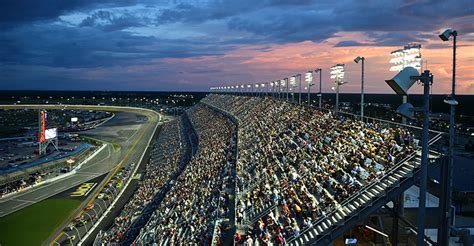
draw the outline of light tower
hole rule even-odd
[[[401,49],[393,51],[389,54],[394,57],[390,60],[390,63],[394,64],[390,69],[390,71],[394,71],[398,72],[402,71],[405,67],[412,67],[418,70],[421,70],[421,63],[422,61],[420,49],[421,49],[421,44],[414,43],[410,43]],[[402,103],[407,103],[407,97],[405,94],[402,98]],[[402,117],[402,123],[406,125],[406,117]]]
[[[305,81],[307,85],[307,103],[309,107],[310,105],[310,89],[313,84],[313,75],[312,71],[309,71],[305,73]]]
[[[450,37],[453,36],[453,49],[452,82],[451,96],[443,101],[450,106],[449,141],[448,160],[442,167],[442,177],[441,181],[442,187],[442,191],[440,209],[440,218],[438,238],[438,242],[441,244],[448,244],[449,240],[452,222],[455,215],[451,213],[452,187],[452,177],[454,158],[454,147],[456,131],[455,116],[455,108],[458,103],[455,98],[455,93],[456,85],[455,81],[456,73],[456,45],[457,31],[452,29],[447,29],[438,36],[444,41],[449,41]]]
[[[339,87],[348,82],[344,82],[345,69],[345,65],[343,64],[338,64],[331,67],[330,75],[331,75],[330,79],[335,79],[336,102],[335,109],[336,113],[340,112],[339,111]]]
[[[320,76],[319,81],[319,91],[318,95],[319,101],[318,99],[319,103],[319,109],[323,108],[322,107],[322,68],[318,68],[314,71],[317,73],[319,73]]]
[[[289,78],[289,84],[291,85],[290,89],[292,97],[292,101],[294,104],[295,99],[294,90],[295,92],[296,84],[296,76],[293,76]]]

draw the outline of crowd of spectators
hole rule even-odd
[[[239,122],[238,141],[239,156],[237,163],[237,191],[236,217],[238,224],[250,224],[249,229],[243,233],[236,234],[236,244],[272,243],[283,244],[290,238],[299,236],[301,231],[311,226],[330,211],[340,207],[340,203],[369,183],[374,182],[398,162],[417,148],[417,141],[413,134],[402,128],[392,128],[376,123],[369,123],[356,120],[311,108],[269,98],[247,97],[224,95],[209,95],[203,102],[223,110],[235,116]]]
[[[101,240],[103,244],[119,243],[123,237],[125,232],[129,229],[132,224],[142,213],[145,208],[152,200],[157,193],[168,181],[172,175],[179,167],[180,162],[184,154],[184,148],[182,118],[170,122],[164,123],[161,127],[159,136],[153,145],[143,178],[140,182],[137,190],[121,211],[120,215],[116,217],[114,223],[108,231],[103,234]]]
[[[0,185],[0,198],[6,196],[6,195],[16,193],[33,186],[38,183],[41,182],[48,173],[40,172],[34,172],[36,173],[29,174],[27,177],[16,180],[12,182],[10,182]]]
[[[136,241],[137,244],[152,244],[156,242],[161,245],[210,245],[212,240],[215,224],[219,217],[227,213],[229,208],[222,204],[227,204],[228,197],[222,195],[222,188],[229,173],[228,159],[232,133],[236,128],[229,119],[221,114],[200,104],[198,104],[187,111],[188,116],[198,137],[198,149],[152,216],[148,223],[143,227]]]

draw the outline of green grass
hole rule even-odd
[[[114,152],[115,151],[116,151],[120,150],[121,146],[119,144],[113,143]]]
[[[0,218],[0,245],[4,246],[13,245],[41,245],[72,213],[82,202],[78,200],[68,199],[47,199],[27,207],[4,217]]]

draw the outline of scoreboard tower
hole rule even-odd
[[[46,154],[47,148],[49,144],[53,145],[56,150],[58,150],[58,139],[57,128],[46,129],[47,116],[47,112],[45,111],[40,111],[39,114],[39,118],[38,145],[39,147],[38,152],[40,156]]]

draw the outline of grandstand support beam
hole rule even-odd
[[[393,221],[392,228],[392,245],[396,246],[398,245],[399,231],[399,218],[404,216],[404,195],[403,191],[402,194],[393,201],[394,207],[394,209],[392,215],[392,223]]]
[[[377,221],[379,225],[379,228],[382,230],[380,231],[384,231],[384,225],[382,219],[383,218],[379,215],[378,217],[377,215]],[[386,237],[382,237],[383,239],[383,245],[386,246],[387,246],[387,239]]]
[[[402,97],[402,104],[408,103],[407,102],[407,96],[405,95],[403,96]],[[407,118],[403,116],[402,117],[402,124],[406,125],[407,123]]]
[[[420,76],[415,76],[411,78],[419,80],[423,83],[424,90],[423,99],[423,119],[422,142],[421,164],[420,173],[420,183],[419,206],[417,222],[418,226],[417,245],[425,245],[425,226],[426,204],[427,183],[428,163],[429,145],[428,147],[429,135],[429,115],[430,87],[433,80],[433,77],[429,70],[425,70]]]

